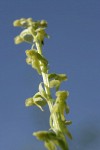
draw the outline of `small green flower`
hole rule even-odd
[[[25,100],[25,105],[26,107],[33,106],[35,105],[43,111],[42,107],[46,105],[47,104],[46,100],[42,97],[40,93],[39,92],[34,95],[34,96],[29,98]]]

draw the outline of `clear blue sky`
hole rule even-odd
[[[24,105],[24,100],[29,97],[33,95],[37,90],[39,82],[41,79],[33,69],[25,63],[25,50],[31,47],[27,44],[15,45],[13,39],[21,30],[12,26],[13,21],[22,17],[31,17],[36,20],[44,19],[48,21],[48,27],[47,32],[52,37],[48,40],[45,40],[44,50],[44,54],[49,61],[50,67],[50,72],[63,73],[67,73],[68,77],[68,81],[62,85],[64,89],[69,90],[70,94],[68,101],[70,108],[70,113],[68,117],[74,122],[70,127],[70,131],[72,132],[73,136],[73,141],[69,141],[70,150],[100,150],[100,1],[98,0],[28,0],[0,0],[0,150],[44,150],[44,146],[32,136],[32,132],[39,130],[48,130],[49,128],[48,122],[49,118],[49,113],[46,108],[44,113],[41,113],[41,111],[34,107],[30,108],[26,108]]]

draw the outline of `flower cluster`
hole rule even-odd
[[[27,18],[24,18],[14,21],[13,25],[16,27],[22,27],[25,29],[19,34],[21,35],[16,36],[15,39],[15,43],[18,44],[22,43],[23,42],[27,42],[33,44],[33,42],[40,42],[42,45],[44,42],[44,38],[46,37],[50,37],[46,34],[45,29],[47,26],[47,22],[45,20],[37,21],[33,21],[33,19],[31,18],[25,19]]]
[[[30,65],[36,70],[38,74],[42,76],[43,80],[39,85],[39,87],[37,93],[30,97],[25,100],[25,104],[27,107],[31,106],[35,106],[35,105],[43,111],[43,106],[47,105],[48,104],[50,112],[50,116],[49,120],[50,124],[50,131],[40,131],[33,133],[38,139],[44,141],[45,147],[49,150],[56,150],[57,145],[58,146],[63,150],[68,150],[68,145],[66,139],[66,135],[72,140],[72,136],[67,127],[69,125],[73,122],[66,120],[65,115],[69,113],[69,107],[67,103],[67,99],[69,95],[69,92],[64,90],[59,90],[62,82],[67,80],[67,78],[66,74],[64,74],[48,73],[49,69],[48,67],[48,63],[47,59],[43,56],[42,51],[42,47],[44,43],[44,38],[49,37],[45,30],[47,26],[47,22],[44,20],[39,21],[35,21],[34,22],[32,18],[25,19],[27,18],[24,18],[14,21],[13,25],[16,27],[22,27],[23,31],[16,37],[15,38],[15,43],[18,44],[25,42],[32,44],[32,45],[31,49],[26,50],[26,54],[27,58],[26,59],[26,63]],[[51,89],[55,89],[55,99],[52,94]]]

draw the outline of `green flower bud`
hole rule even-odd
[[[26,98],[25,105],[26,107],[33,106],[34,102],[33,104],[33,98],[32,97],[27,99]]]
[[[21,18],[20,21],[22,22],[28,20],[25,18]]]
[[[21,26],[21,24],[20,20],[16,20],[13,22],[13,26],[18,27],[16,26]]]
[[[22,18],[21,17],[20,22],[22,26],[26,26],[27,28],[27,19],[26,18]]]
[[[50,81],[50,88],[51,88],[55,87],[56,89],[57,90],[58,90],[60,85],[60,81],[58,80],[54,80],[56,79]]]
[[[27,57],[31,57],[31,59],[33,55],[34,57],[34,53],[35,49],[33,50],[26,50],[25,52]]]
[[[69,96],[69,92],[67,91],[58,91],[57,90],[56,95],[59,99],[64,100]]]
[[[28,18],[27,21],[29,26],[33,24],[33,19],[32,18]]]
[[[26,63],[30,65],[32,64],[32,60],[29,56],[27,59],[26,57]]]
[[[14,40],[15,44],[19,44],[23,42],[24,41],[22,37],[20,36],[16,36]]]
[[[41,20],[40,25],[43,27],[47,27],[47,22],[45,20]]]

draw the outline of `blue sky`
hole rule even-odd
[[[39,82],[41,81],[41,77],[29,66],[25,62],[25,50],[30,48],[30,45],[26,44],[16,45],[14,43],[14,38],[21,30],[13,27],[13,21],[20,18],[25,17],[31,17],[35,20],[39,20],[44,19],[48,21],[48,27],[47,31],[51,38],[45,40],[44,50],[43,51],[45,56],[48,60],[50,65],[50,72],[62,73],[66,73],[68,76],[68,81],[62,85],[62,88],[68,90],[70,94],[68,101],[70,108],[70,113],[67,118],[72,119],[73,123],[70,127],[70,130],[73,135],[73,140],[69,142],[70,150],[100,150],[100,81],[100,0],[66,0],[60,1],[54,0],[53,1],[47,0],[15,0],[17,1],[9,0],[1,0],[0,3],[0,72],[0,149],[3,150],[40,150],[44,150],[44,147],[42,143],[38,141],[32,136],[32,132],[39,130],[48,130],[49,128],[48,119],[49,121],[49,112],[46,107],[44,113],[43,113],[35,107],[31,108],[26,108],[24,104],[24,100],[29,97],[33,95],[37,90]]]

